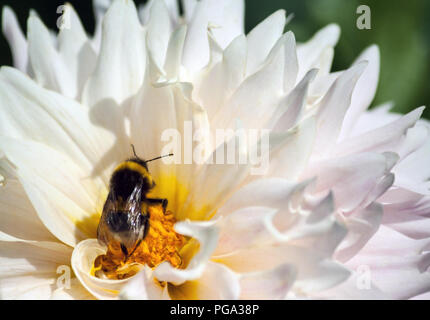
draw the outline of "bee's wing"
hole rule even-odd
[[[142,214],[142,186],[137,184],[130,196],[127,200],[125,206],[125,210],[128,214],[128,221],[130,229],[129,232],[130,243],[135,242],[143,238],[145,231],[145,218]]]
[[[112,212],[116,212],[118,209],[119,211],[118,202],[115,195],[111,192],[110,192],[104,205],[102,215],[98,226],[97,233],[97,237],[99,241],[105,244],[107,244],[112,241],[111,240],[111,234],[108,227],[107,218],[109,213]]]

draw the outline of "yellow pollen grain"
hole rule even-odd
[[[145,238],[136,249],[133,254],[126,259],[120,248],[119,243],[112,243],[108,245],[108,249],[105,255],[98,256],[91,270],[91,274],[98,277],[106,277],[110,279],[123,279],[132,276],[138,272],[144,264],[152,268],[154,268],[164,261],[169,262],[173,267],[180,268],[184,265],[179,252],[187,240],[182,236],[174,231],[174,225],[176,222],[174,215],[169,211],[163,212],[162,206],[149,206],[148,209],[150,217],[149,222],[150,227]]]

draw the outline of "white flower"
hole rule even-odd
[[[379,72],[379,52],[376,46],[369,47],[348,70],[330,73],[334,50],[340,32],[336,25],[328,25],[306,43],[296,44],[293,32],[282,33],[287,21],[284,10],[275,12],[245,36],[243,28],[244,2],[223,0],[184,1],[185,16],[180,17],[176,1],[153,0],[137,11],[132,1],[117,0],[109,7],[109,1],[95,1],[97,29],[94,39],[88,38],[73,8],[67,5],[71,28],[62,29],[54,38],[35,13],[29,14],[27,39],[22,35],[11,9],[3,9],[3,30],[11,45],[16,69],[3,67],[0,72],[0,166],[3,185],[0,192],[0,292],[1,298],[126,298],[149,299],[180,298],[216,299],[349,298],[411,298],[429,291],[430,277],[427,272],[429,244],[428,214],[430,210],[429,171],[430,150],[429,125],[420,119],[422,107],[404,116],[389,113],[389,105],[367,111],[375,93]],[[236,142],[234,138],[216,146],[210,141],[217,129],[235,129],[239,120],[242,129],[270,129],[270,167],[265,176],[252,175],[250,164],[181,164],[151,163],[149,169],[157,184],[155,195],[166,198],[177,222],[173,230],[168,224],[160,223],[168,235],[182,235],[183,243],[177,248],[182,264],[178,269],[166,261],[151,268],[146,264],[137,275],[120,280],[101,279],[93,275],[94,260],[107,250],[96,241],[96,230],[108,189],[108,183],[115,166],[131,156],[131,143],[144,158],[161,155],[165,144],[160,138],[166,129],[175,129],[185,135],[184,121],[191,121],[193,127],[209,134],[202,147],[209,155]],[[56,287],[59,265],[71,265],[74,272],[70,288]],[[360,266],[368,267],[371,273],[369,290],[359,290]],[[171,249],[162,236],[158,241],[161,251]],[[244,151],[235,144],[236,155],[252,152],[256,146]]]

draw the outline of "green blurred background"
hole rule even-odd
[[[363,49],[374,43],[379,45],[381,52],[381,73],[378,91],[373,106],[384,102],[391,101],[395,102],[395,111],[404,113],[422,105],[430,105],[430,1],[426,0],[368,0],[364,2],[356,0],[246,0],[246,30],[248,31],[266,17],[278,9],[283,8],[289,13],[294,13],[294,18],[286,28],[294,32],[298,41],[304,41],[310,38],[318,29],[332,22],[339,24],[342,30],[341,38],[336,48],[333,70],[338,70],[346,68],[350,65]],[[10,5],[17,13],[23,28],[30,8],[34,8],[50,28],[54,29],[58,16],[55,9],[65,1],[45,0],[32,1],[16,0],[0,0],[0,6]],[[75,1],[69,0],[81,16],[89,33],[93,33],[94,25],[91,1],[87,0]],[[371,30],[359,30],[356,26],[356,21],[359,15],[356,11],[357,7],[364,4],[371,8]],[[11,65],[11,57],[5,39],[0,37],[0,65]],[[430,119],[430,107],[425,112],[425,116]],[[141,4],[146,1],[134,1]]]

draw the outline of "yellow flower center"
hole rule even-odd
[[[173,267],[180,268],[185,264],[179,252],[184,245],[186,241],[185,237],[175,232],[174,227],[176,220],[172,212],[168,211],[164,212],[161,206],[149,206],[149,212],[150,216],[149,223],[149,229],[145,238],[138,246],[131,255],[127,257],[124,255],[119,242],[114,242],[109,244],[106,254],[98,256],[94,262],[91,272],[92,275],[100,278],[117,279],[124,279],[135,275],[141,268],[144,265],[154,268],[164,261],[168,261]]]

